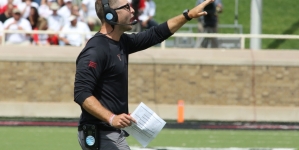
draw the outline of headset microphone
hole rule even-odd
[[[133,25],[136,25],[138,23],[138,19],[137,21],[136,19],[132,21],[133,22],[129,24]]]
[[[139,22],[136,20],[132,21],[131,23],[127,24],[122,24],[112,21],[109,22],[113,25],[135,25]]]
[[[105,19],[106,22],[111,25],[134,25],[138,23],[138,21],[136,20],[133,21],[129,24],[122,24],[118,23],[118,16],[115,10],[110,7],[109,4],[109,0],[102,0],[102,5],[104,13]]]

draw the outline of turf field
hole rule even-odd
[[[298,0],[263,0],[262,19],[262,34],[282,34],[299,35],[299,24],[298,11],[299,9]],[[155,0],[156,4],[156,16],[153,18],[159,23],[164,22],[170,18],[175,16],[181,14],[183,10],[187,8],[192,9],[195,5],[197,0]],[[243,33],[247,34],[250,33],[250,14],[251,0],[239,0],[238,23],[243,26]],[[298,40],[263,39],[262,44],[262,49],[299,49]],[[223,13],[219,17],[219,24],[234,24],[235,14],[235,0],[222,0],[224,7]],[[233,30],[222,29],[218,31],[221,33],[233,33]],[[197,23],[196,18],[191,21],[187,24],[195,24]],[[249,48],[249,38],[246,41],[246,47]],[[98,28],[95,29],[98,30]]]
[[[150,144],[148,147],[201,147],[224,148],[234,147],[247,148],[294,148],[299,149],[299,131],[272,131],[250,130],[182,130],[164,129]],[[0,128],[0,150],[35,150],[39,149],[46,150],[80,150],[77,140],[77,135],[76,128],[72,127],[1,127]],[[135,139],[129,136],[128,141],[130,146],[140,146]]]
[[[262,31],[263,34],[282,34],[299,35],[299,20],[297,16],[299,8],[298,1],[296,0],[263,0]],[[156,15],[154,18],[158,23],[164,22],[170,18],[175,16],[181,14],[184,9],[188,8],[190,9],[194,7],[196,3],[196,0],[155,0],[157,6]],[[239,0],[238,23],[243,26],[243,33],[247,34],[250,33],[250,10],[251,0]],[[262,49],[299,49],[298,40],[289,40],[267,39],[263,39],[262,44]],[[234,24],[235,8],[235,0],[223,0],[224,10],[222,14],[220,14],[219,21],[220,24]],[[220,29],[219,32],[222,33],[234,33],[234,31],[226,29]],[[191,21],[187,24],[195,24],[197,23],[196,18]],[[246,40],[246,48],[250,47],[249,46],[249,39]],[[98,30],[98,28],[95,29]]]
[[[299,18],[297,17],[299,8],[298,0],[263,0],[262,21],[262,34],[288,34],[299,35]],[[197,0],[155,0],[157,8],[155,19],[160,23],[164,22],[171,17],[178,15],[186,8],[193,8]],[[244,29],[244,33],[250,33],[250,10],[251,0],[239,0],[239,10],[238,23],[242,25]],[[262,45],[263,48],[272,49],[299,49],[298,40],[286,40],[264,39]],[[224,10],[222,14],[220,14],[220,24],[234,24],[235,0],[222,0],[224,6]],[[195,19],[187,23],[197,23]],[[246,47],[250,46],[249,45],[249,40],[246,41]],[[225,30],[220,30],[220,32],[224,33],[228,32]]]

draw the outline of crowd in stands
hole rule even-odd
[[[96,23],[100,25],[100,22],[95,13],[95,9],[89,9],[89,7],[94,6],[95,0],[83,0],[80,6],[74,4],[72,0],[43,0],[39,1],[29,0],[1,0],[0,7],[0,31],[5,30],[10,33],[5,34],[5,44],[22,45],[68,45],[79,46],[83,43],[81,34],[63,34],[63,32],[79,31],[87,34],[85,40],[87,40],[91,37],[90,32],[94,27]],[[15,30],[27,31],[38,30],[45,30],[52,31],[56,34],[29,34],[22,32],[11,32],[8,31],[16,31]],[[89,10],[94,11],[89,13]],[[84,8],[86,9],[79,9]]]
[[[4,29],[7,33],[5,35],[5,44],[22,45],[64,45],[79,46],[87,41],[91,36],[90,31],[96,31],[95,26],[100,26],[101,22],[98,18],[95,9],[95,0],[0,0],[0,39]],[[156,7],[153,0],[128,0],[128,1],[134,9],[136,18],[135,19],[139,21],[135,28],[131,31],[139,32],[140,31],[158,25],[153,19]],[[41,34],[29,34],[27,33],[34,30],[54,31],[49,35],[45,33]],[[81,33],[85,33],[85,41],[81,41],[83,37]],[[80,32],[80,33],[69,33],[73,31]],[[21,30],[17,32],[12,31]],[[24,31],[26,32],[19,32]]]

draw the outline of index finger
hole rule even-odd
[[[199,5],[203,5],[201,6],[205,7],[209,4],[215,1],[213,0],[205,0],[204,2]]]
[[[136,121],[132,116],[128,115],[127,114],[126,118],[131,121],[135,123],[138,123]]]

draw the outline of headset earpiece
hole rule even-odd
[[[105,21],[109,24],[112,25],[116,25],[116,24],[118,20],[118,16],[115,10],[111,8],[110,8],[109,4],[109,0],[102,0],[102,4],[104,12]]]

